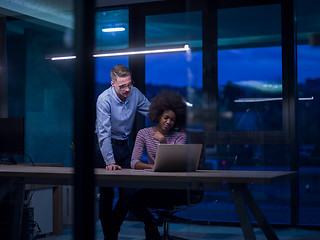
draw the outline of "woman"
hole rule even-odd
[[[135,169],[153,169],[157,146],[160,144],[185,144],[187,140],[187,135],[182,130],[186,120],[186,104],[181,95],[167,91],[163,91],[151,100],[151,103],[148,114],[150,121],[158,125],[152,127],[141,129],[137,135],[131,161],[131,167]],[[186,196],[185,191],[181,190],[142,189],[137,191],[131,202],[131,210],[137,217],[145,223],[146,240],[156,239],[160,239],[160,235],[158,230],[157,223],[153,216],[148,210],[148,208],[169,208],[177,204],[181,204],[185,202]],[[148,158],[148,162],[146,163],[141,161],[144,149]]]

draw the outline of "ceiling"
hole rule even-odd
[[[51,23],[59,25],[64,27],[73,28],[73,0],[1,0],[0,7],[0,16],[9,16],[20,17],[21,15],[30,16]],[[96,0],[96,7],[104,7],[118,5],[122,5],[136,3],[149,2],[160,1],[162,0]]]

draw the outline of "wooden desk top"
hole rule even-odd
[[[281,180],[289,179],[296,176],[297,173],[293,171],[253,171],[231,170],[202,170],[194,172],[153,172],[141,170],[127,169],[112,171],[107,171],[101,168],[102,169],[95,169],[95,177],[96,185],[111,186],[166,188],[186,188],[186,186],[193,188],[199,188],[210,189],[210,184],[226,182],[231,183],[270,183]],[[23,181],[27,183],[66,185],[73,185],[73,178],[74,168],[68,167],[29,166],[21,165],[0,165],[0,177],[8,177],[23,178]]]

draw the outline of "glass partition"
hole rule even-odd
[[[280,4],[254,6],[218,9],[217,24],[218,49],[217,54],[217,85],[218,89],[217,106],[218,111],[217,116],[218,121],[217,132],[221,132],[221,138],[223,138],[223,132],[229,132],[230,140],[233,139],[232,145],[228,140],[228,136],[220,143],[207,146],[207,158],[206,162],[209,169],[237,170],[290,170],[290,162],[289,145],[264,144],[263,140],[254,144],[249,144],[247,139],[239,137],[238,134],[252,132],[251,138],[253,142],[258,141],[258,132],[273,131],[283,131],[283,106],[281,26],[281,8]],[[290,223],[290,182],[280,182],[277,184],[264,186],[257,184],[248,185],[251,191],[263,211],[270,222],[281,223]],[[224,199],[226,193],[212,192],[207,195],[209,204],[216,197],[221,211],[229,214],[223,215],[218,215],[217,219],[224,221],[238,221],[233,209],[225,201],[219,202],[220,198]],[[275,205],[274,199],[279,199]],[[216,204],[212,204],[213,209]]]
[[[282,130],[282,69],[281,36],[281,20],[280,5],[264,5],[258,6],[222,9],[218,9],[218,123],[218,131],[259,131]]]
[[[202,13],[199,11],[185,12],[175,13],[146,16],[146,23],[145,27],[146,31],[146,46],[156,46],[167,45],[184,44],[188,44],[192,48],[202,47]]]
[[[201,109],[202,105],[202,53],[201,49],[202,43],[202,25],[201,12],[197,11],[193,12],[187,12],[166,14],[146,16],[146,46],[158,46],[165,45],[188,44],[192,50],[184,53],[173,53],[146,55],[145,60],[146,78],[145,76],[146,92],[147,99],[152,99],[155,95],[165,89],[178,92],[186,99],[188,106],[188,127],[197,128],[203,127],[198,124],[198,120],[195,124],[193,113],[196,109]],[[149,124],[147,119],[147,126]]]
[[[270,4],[257,6],[217,9],[217,84],[211,94],[217,89],[217,114],[218,124],[216,129],[218,133],[231,133],[219,143],[210,142],[206,148],[206,169],[247,170],[289,170],[295,156],[290,156],[291,148],[286,144],[264,144],[260,135],[259,143],[253,144],[256,131],[262,133],[276,131],[283,131],[283,104],[282,57],[281,34],[281,4]],[[73,166],[73,152],[74,60],[52,61],[44,59],[50,54],[74,53],[74,16],[71,2],[58,12],[48,9],[44,11],[40,8],[31,14],[27,11],[13,12],[5,20],[8,92],[8,117],[23,117],[25,121],[25,151],[34,163],[58,163],[64,166]],[[320,156],[319,139],[319,100],[320,29],[320,5],[315,1],[308,2],[297,0],[297,25],[298,123],[299,199],[299,214],[298,225],[319,225],[319,161]],[[173,90],[182,94],[188,102],[188,127],[202,129],[201,112],[203,108],[203,93],[202,12],[196,11],[145,16],[145,47],[181,44],[189,44],[192,51],[185,53],[173,53],[145,55],[145,95],[150,99],[163,89]],[[113,9],[109,11],[99,10],[96,14],[96,51],[129,48],[129,11],[125,9]],[[248,184],[250,190],[270,223],[290,224],[290,183],[286,181],[273,184]],[[207,191],[201,204],[179,214],[193,220],[234,222],[238,220],[229,191]],[[95,58],[95,98],[110,85],[110,71],[115,64],[129,65],[129,57]],[[230,142],[228,137],[247,132],[252,132],[252,142]],[[123,27],[123,32],[104,32],[102,28]],[[20,161],[30,162],[24,155]]]
[[[95,50],[99,51],[100,50],[108,50],[128,48],[129,44],[128,40],[129,34],[129,13],[128,9],[119,9],[115,10],[107,10],[109,11],[102,10],[96,12],[95,21],[95,41],[96,43]]]
[[[65,5],[58,6],[42,3],[38,6],[30,4],[24,5],[23,2],[16,4],[21,4],[19,11],[12,14],[6,19],[7,55],[8,101],[8,116],[25,117],[25,153],[36,163],[59,163],[68,167],[73,164],[72,152],[73,126],[73,93],[74,65],[72,61],[54,62],[45,58],[49,54],[61,54],[73,52],[74,42],[73,38],[74,24],[74,15],[72,7],[72,1],[65,1]],[[15,8],[7,2],[7,9]],[[25,157],[26,163],[31,160]]]
[[[205,169],[236,170],[255,170],[268,171],[273,170],[284,171],[288,171],[290,158],[289,153],[289,146],[285,145],[270,145],[248,144],[242,144],[210,145],[207,146],[207,153],[205,163]],[[239,220],[229,189],[230,186],[226,183],[222,183],[221,185],[217,185],[217,190],[205,192],[204,198],[201,203],[196,205],[185,212],[178,213],[178,216],[192,219],[196,221],[238,222]],[[247,185],[249,189],[268,221],[274,223],[286,224],[290,222],[290,181],[283,181],[270,184],[258,184],[252,183]],[[256,221],[252,217],[251,221]]]
[[[320,88],[320,71],[318,66],[320,65],[320,29],[317,27],[320,23],[320,3],[315,1],[308,2],[297,0],[297,38],[298,42],[297,49],[297,69],[299,99],[298,104],[299,148],[298,152],[299,156],[299,223],[305,225],[320,225],[320,220],[319,218],[320,208],[319,204],[320,200],[320,189],[319,185],[320,177],[320,131],[319,126],[320,112],[319,108]]]
[[[128,48],[129,44],[129,13],[128,9],[117,9],[113,10],[100,10],[96,12],[95,19],[95,51],[108,50],[121,49]],[[128,56],[118,57],[101,57],[94,59],[95,67],[95,100],[97,99],[98,95],[111,86],[110,72],[115,65],[119,64],[123,64],[129,67],[129,61]]]
[[[231,192],[228,191],[229,185],[222,185],[227,190],[206,191],[203,198],[202,202],[185,211],[180,212],[176,214],[177,216],[195,221],[206,222],[224,222],[226,223],[239,222],[239,218],[236,211],[234,203],[232,200]],[[265,217],[268,219],[269,223],[285,224],[290,222],[290,209],[288,203],[290,200],[290,181],[285,181],[280,185],[276,183],[272,184],[251,184],[247,187],[260,207]],[[250,220],[255,223],[255,220],[250,214]]]

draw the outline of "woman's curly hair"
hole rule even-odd
[[[184,126],[186,122],[186,115],[187,107],[185,102],[183,98],[180,94],[164,90],[153,98],[151,101],[151,104],[149,109],[148,116],[151,122],[156,123],[158,123],[164,111],[171,110],[175,113],[176,117],[176,121],[172,129],[176,128],[180,128]]]

